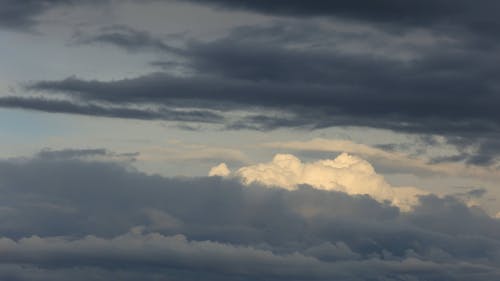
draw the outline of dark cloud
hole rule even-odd
[[[39,1],[35,0],[29,1],[3,0],[0,1],[0,5],[2,8],[0,11],[0,26],[11,29],[21,29],[30,27],[35,24],[34,17],[38,15],[44,11],[50,6],[61,4],[68,1],[62,1],[57,0],[53,1]]]
[[[53,150],[47,149],[40,151],[37,155],[37,157],[47,159],[67,159],[78,158],[88,156],[104,156],[109,154],[109,152],[101,148],[96,149],[73,149],[57,150]]]
[[[9,108],[16,108],[58,113],[66,113],[104,117],[127,118],[146,120],[161,120],[212,123],[218,123],[223,121],[224,117],[216,113],[205,110],[176,110],[162,107],[158,108],[147,107],[139,108],[126,105],[117,106],[93,103],[77,103],[66,100],[35,97],[26,97],[6,96],[0,98],[0,107]]]
[[[448,156],[436,157],[432,159],[431,163],[450,162],[455,162],[460,161],[470,165],[491,166],[499,163],[497,158],[500,150],[500,142],[494,132],[487,132],[483,134],[469,136],[459,136],[449,137],[446,139],[447,143],[457,147],[459,153],[454,155]]]
[[[107,1],[86,0],[82,1],[70,0],[21,0],[23,1],[15,0],[0,0],[0,28],[5,28],[11,30],[16,30],[33,31],[33,27],[39,23],[37,18],[45,12],[53,8],[73,6],[77,4],[89,4],[106,3]]]
[[[322,32],[317,32],[316,38],[310,34],[311,27],[288,27],[278,25],[269,27],[250,27],[237,29],[227,37],[208,42],[190,41],[184,51],[185,63],[191,70],[191,75],[181,77],[167,74],[155,73],[131,79],[117,80],[109,82],[71,78],[59,81],[42,81],[32,85],[30,89],[66,93],[88,100],[99,100],[117,103],[175,103],[210,107],[243,108],[250,106],[273,108],[296,113],[302,122],[319,127],[333,125],[343,122],[351,122],[344,125],[362,125],[371,121],[378,124],[365,124],[371,126],[418,130],[437,131],[445,129],[452,131],[497,129],[499,118],[496,108],[498,103],[496,74],[499,56],[469,50],[459,43],[451,45],[444,51],[439,45],[408,61],[362,53],[349,54],[327,45],[323,47],[308,48],[320,42]],[[130,44],[126,35],[122,39],[111,42],[124,48],[154,48],[161,43],[151,39]],[[292,48],[293,44],[306,43],[306,48]],[[294,126],[294,124],[280,124],[276,122],[275,126]],[[327,33],[322,35],[338,36]]]
[[[248,43],[230,37],[223,40],[205,43],[198,42],[190,46],[190,66],[196,74],[181,77],[164,73],[155,73],[132,79],[117,80],[109,82],[84,80],[73,78],[57,81],[42,81],[31,86],[32,90],[63,93],[85,100],[92,100],[116,103],[155,103],[228,109],[257,108],[274,109],[291,113],[296,118],[263,116],[250,120],[255,127],[273,128],[307,125],[313,127],[325,127],[339,125],[353,125],[379,127],[414,132],[441,133],[452,133],[498,131],[498,121],[495,72],[497,59],[487,57],[472,57],[459,50],[438,51],[410,62],[379,58],[367,55],[349,55],[334,51],[314,50],[295,50],[280,46]]]
[[[41,91],[48,95],[63,94],[83,102],[106,103],[121,106],[132,104],[143,106],[157,105],[229,111],[242,110],[250,114],[239,119],[219,119],[229,129],[247,129],[268,130],[293,127],[311,129],[335,126],[359,126],[381,128],[412,133],[445,135],[450,138],[463,138],[479,148],[473,153],[438,159],[433,162],[460,161],[476,165],[494,165],[499,150],[494,140],[498,138],[500,121],[497,73],[500,58],[496,48],[487,48],[470,42],[478,40],[467,35],[462,38],[448,38],[429,33],[425,45],[417,35],[400,36],[377,31],[341,31],[312,23],[281,21],[270,25],[237,27],[227,36],[209,41],[186,39],[181,51],[146,32],[124,27],[103,28],[98,34],[88,36],[81,43],[95,43],[111,44],[127,50],[152,50],[175,55],[177,59],[152,62],[166,71],[153,73],[133,78],[109,81],[85,80],[73,77],[57,81],[40,81],[28,86],[31,91]],[[89,110],[88,115],[95,115],[149,119],[156,119],[133,114],[93,113]],[[48,106],[39,110],[71,113],[77,109],[55,110]]]
[[[274,15],[283,15],[297,17],[307,17],[314,16],[335,17],[374,24],[381,24],[388,29],[399,30],[404,27],[419,28],[442,26],[447,27],[452,30],[457,27],[461,27],[484,33],[495,34],[500,25],[500,21],[494,12],[500,8],[498,1],[492,0],[484,0],[471,2],[466,0],[453,1],[449,0],[428,0],[418,1],[406,0],[402,1],[394,0],[386,0],[373,2],[361,0],[350,1],[340,0],[301,1],[297,0],[288,1],[282,0],[238,0],[234,1],[228,0],[192,0],[192,2],[212,5],[216,7],[247,10]]]
[[[114,158],[121,160],[127,159],[134,161],[136,156],[140,155],[138,152],[120,153],[115,153],[102,148],[89,148],[87,149],[58,149],[60,150],[44,149],[35,155],[36,157],[48,161],[53,160],[58,161],[73,160],[77,159],[82,160],[88,159],[91,160],[95,160],[96,157],[100,157],[108,161]]]
[[[379,3],[345,3],[341,1],[288,2],[276,1],[197,1],[222,7],[247,9],[266,13],[298,16],[302,19],[286,19],[267,25],[236,27],[227,36],[205,41],[183,37],[180,44],[173,44],[146,31],[123,26],[104,27],[95,32],[77,33],[73,39],[75,44],[109,44],[132,52],[152,51],[166,58],[150,63],[163,71],[126,79],[109,81],[87,80],[74,76],[66,79],[34,82],[27,89],[43,93],[46,98],[1,97],[0,106],[53,112],[124,118],[219,123],[230,129],[272,130],[279,128],[296,128],[313,129],[337,126],[355,126],[381,128],[410,133],[443,135],[449,138],[461,138],[469,142],[470,152],[434,159],[433,162],[461,161],[467,164],[489,166],[496,164],[499,153],[500,115],[497,109],[500,105],[498,75],[500,59],[496,37],[491,35],[498,22],[491,12],[498,6],[496,1],[484,0],[481,5],[464,1],[389,1]],[[387,27],[404,26],[419,27],[403,33],[374,29],[372,23],[382,24]],[[304,20],[303,16],[340,16],[327,24]],[[72,102],[51,99],[52,94],[68,96]],[[247,111],[247,115],[237,118],[229,118],[229,113]],[[346,18],[362,22],[350,27]],[[347,25],[347,29],[338,28],[335,23]],[[227,117],[221,111],[229,112]]]
[[[182,49],[168,45],[162,40],[153,36],[148,32],[133,29],[127,26],[118,25],[101,28],[97,34],[88,34],[80,32],[75,33],[72,39],[72,44],[78,45],[93,44],[109,44],[117,46],[131,52],[143,51],[147,50],[170,53],[172,54],[183,53]]]
[[[42,153],[31,159],[0,160],[0,231],[3,236],[0,240],[0,277],[10,280],[44,280],[95,280],[122,278],[126,280],[156,280],[171,276],[177,280],[361,280],[496,280],[500,275],[500,222],[489,217],[482,210],[468,207],[452,197],[440,198],[433,196],[424,197],[414,211],[402,214],[397,208],[381,204],[367,196],[352,196],[342,193],[317,190],[304,186],[295,191],[255,186],[244,187],[237,181],[218,178],[166,178],[142,173],[116,163],[82,161],[72,157],[46,158]],[[77,154],[103,154],[101,150],[72,150]]]
[[[484,196],[487,194],[487,190],[483,188],[471,188],[469,187],[470,190],[463,192],[458,192],[452,195],[452,196],[461,200],[464,202],[472,202],[476,199],[480,199],[485,197]]]

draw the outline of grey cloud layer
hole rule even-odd
[[[41,81],[31,86],[32,90],[63,93],[86,101],[105,101],[117,104],[128,103],[158,103],[166,105],[193,106],[223,109],[243,109],[253,107],[283,110],[292,114],[292,118],[261,116],[246,120],[250,126],[267,129],[298,126],[325,127],[339,125],[363,125],[415,132],[439,132],[457,134],[492,131],[498,133],[500,117],[496,109],[500,102],[497,96],[498,84],[496,80],[498,56],[487,51],[471,49],[461,43],[446,43],[447,50],[438,45],[433,48],[417,51],[417,57],[408,61],[367,54],[351,54],[335,49],[335,44],[331,43],[321,46],[323,35],[342,36],[346,35],[323,33],[313,29],[282,25],[266,27],[249,27],[237,29],[227,37],[208,42],[190,41],[180,54],[185,60],[177,63],[188,69],[191,75],[180,76],[164,73],[154,73],[131,79],[111,81],[90,81],[73,78],[57,81]],[[158,48],[159,43],[153,40],[131,40],[131,29],[117,33],[103,34],[85,40],[99,41],[128,49]],[[305,48],[294,48],[293,44],[305,44]],[[107,36],[112,36],[115,40],[109,41]]]
[[[108,1],[85,0],[81,1],[71,0],[21,0],[23,1],[15,0],[0,0],[0,28],[5,28],[11,30],[20,30],[25,31],[29,30],[32,31],[35,26],[39,23],[37,17],[49,10],[57,7],[66,6],[73,6],[77,4],[100,4],[105,3]]]
[[[373,2],[369,2],[361,0],[351,1],[339,0],[329,1],[325,0],[313,1],[306,1],[294,0],[290,1],[276,0],[260,0],[256,1],[248,0],[191,0],[190,2],[210,5],[220,8],[239,9],[274,15],[285,15],[295,17],[309,17],[319,16],[334,17],[376,24],[384,24],[387,29],[397,30],[406,27],[426,27],[440,25],[447,27],[451,30],[457,26],[483,33],[494,33],[499,26],[499,22],[496,12],[500,7],[498,1],[492,0],[469,1],[465,0],[452,1],[448,0],[401,1],[395,0],[388,0]],[[3,27],[12,28],[17,28],[36,25],[35,17],[52,8],[63,5],[81,4],[83,1],[61,0],[47,0],[43,1],[29,0],[22,1],[8,0],[1,0],[2,14],[0,23]],[[104,1],[94,1],[90,0],[83,3],[99,3]]]
[[[499,154],[500,115],[497,110],[500,106],[498,74],[500,62],[498,39],[495,32],[500,22],[494,11],[498,10],[498,1],[486,0],[472,3],[468,1],[384,1],[375,3],[336,1],[241,1],[207,0],[190,2],[228,8],[248,10],[267,14],[288,16],[270,24],[234,27],[230,33],[217,39],[201,40],[182,36],[175,39],[175,45],[167,38],[123,25],[96,27],[93,32],[81,30],[74,35],[70,44],[73,48],[83,45],[112,45],[130,52],[153,52],[159,58],[150,64],[161,71],[121,80],[105,81],[80,79],[77,74],[66,79],[34,82],[27,89],[43,94],[43,98],[29,96],[0,96],[0,107],[107,117],[215,123],[231,129],[322,128],[334,126],[365,126],[413,133],[446,135],[456,147],[474,147],[452,157],[436,158],[434,162],[459,161],[477,165],[494,165]],[[35,16],[52,7],[74,5],[72,1],[6,1],[4,5],[7,15],[2,20],[32,27]],[[327,16],[327,21],[318,20],[314,16]],[[230,114],[246,110],[247,115]],[[65,99],[56,99],[63,94]]]
[[[141,31],[133,29],[127,26],[119,25],[114,25],[116,26],[103,27],[97,35],[93,35],[83,34],[80,32],[75,33],[73,37],[72,44],[78,45],[93,44],[109,44],[119,46],[131,52],[142,51],[146,50],[153,51],[173,53],[183,53],[182,49],[176,48],[168,45],[160,39],[156,38],[146,31]]]
[[[340,30],[316,23],[288,20],[269,25],[237,27],[225,37],[205,41],[188,39],[175,47],[149,33],[122,26],[103,27],[95,33],[76,33],[73,39],[73,44],[108,44],[130,51],[153,51],[170,59],[151,62],[162,70],[133,78],[109,81],[85,80],[74,77],[56,81],[40,81],[29,85],[28,90],[43,93],[44,98],[20,97],[0,97],[0,106],[54,112],[124,118],[217,123],[231,129],[248,129],[267,130],[292,127],[317,128],[336,126],[365,126],[413,133],[446,135],[456,147],[473,146],[472,151],[451,157],[435,159],[435,162],[462,161],[477,165],[493,165],[498,154],[498,140],[500,119],[497,75],[500,58],[494,40],[460,33],[463,37],[439,33],[394,35],[378,30]],[[230,119],[226,112],[245,110],[249,115]],[[67,100],[55,99],[63,94]]]
[[[0,11],[0,26],[5,28],[14,29],[21,29],[25,28],[30,27],[35,24],[36,21],[33,18],[49,8],[56,5],[67,2],[72,2],[70,1],[39,1],[35,0],[29,1],[3,0],[0,1],[0,5],[2,8]]]
[[[62,100],[42,98],[20,97],[9,96],[7,97],[0,97],[0,106],[6,108],[19,108],[31,110],[60,113],[66,113],[104,117],[124,118],[128,118],[144,120],[164,120],[209,123],[219,123],[225,118],[221,115],[207,110],[177,110],[166,108],[139,108],[130,106],[126,104],[121,106],[112,106],[94,103],[80,103],[67,100]]]
[[[107,154],[102,150],[71,150],[52,153],[48,158],[43,153],[32,159],[4,160],[0,162],[0,234],[0,276],[16,280],[31,280],[35,274],[38,280],[78,280],[84,276],[90,281],[121,277],[125,280],[156,280],[169,276],[176,280],[323,280],[338,278],[345,280],[492,280],[500,278],[500,222],[489,217],[479,209],[469,208],[453,197],[441,198],[426,196],[412,213],[400,213],[396,208],[378,203],[367,196],[351,197],[344,193],[320,191],[305,187],[292,191],[255,186],[245,187],[234,181],[211,178],[181,179],[150,176],[113,163],[81,161],[77,157]]]
[[[494,11],[500,8],[498,1],[492,0],[469,1],[465,0],[452,1],[448,0],[427,0],[419,1],[405,0],[401,1],[395,0],[386,0],[373,2],[361,0],[350,1],[342,0],[332,0],[307,1],[295,0],[290,1],[280,0],[238,0],[234,1],[228,0],[192,0],[192,2],[208,4],[220,7],[249,10],[268,14],[306,17],[315,16],[338,17],[363,22],[384,24],[387,29],[397,30],[407,27],[419,28],[440,25],[453,28],[457,26],[481,32],[494,33],[498,29],[500,22]]]
[[[315,1],[311,3],[300,1],[194,1],[236,8],[252,9],[260,12],[296,15],[340,15],[364,22],[367,27],[370,22],[385,22],[390,25],[411,23],[428,28],[430,38],[419,38],[390,48],[391,41],[400,41],[411,35],[405,32],[389,35],[381,31],[352,30],[344,31],[332,30],[309,22],[285,21],[269,26],[237,28],[226,37],[211,41],[187,40],[183,47],[174,47],[145,31],[140,31],[121,25],[101,28],[96,34],[77,33],[73,39],[73,44],[110,44],[132,51],[152,51],[174,55],[180,60],[153,62],[168,70],[180,66],[188,70],[188,75],[179,76],[165,73],[154,73],[131,79],[110,81],[90,81],[73,78],[57,81],[42,81],[33,85],[30,89],[61,92],[86,102],[112,101],[117,106],[130,103],[145,104],[158,103],[165,106],[178,105],[230,109],[261,107],[288,111],[293,116],[253,116],[228,126],[232,128],[247,128],[270,129],[281,127],[325,127],[339,125],[363,125],[415,132],[449,132],[462,135],[475,132],[498,131],[499,116],[496,109],[499,104],[497,78],[499,60],[496,41],[486,36],[473,35],[459,31],[446,33],[432,29],[432,24],[438,22],[454,26],[470,25],[475,26],[487,21],[493,28],[497,22],[490,15],[497,5],[495,1],[483,1],[482,5],[461,1],[441,1],[437,3],[429,1],[389,1],[373,4],[338,1]],[[2,97],[2,106],[25,108],[46,111],[141,119],[170,119],[170,114],[92,106],[81,107],[71,103],[64,107],[59,100],[15,99]],[[341,45],[347,43],[367,50],[350,54]],[[410,57],[405,60],[390,57],[386,52],[395,53],[400,51]],[[429,45],[418,45],[419,41],[436,41]],[[378,48],[381,53],[373,54],[369,50]]]
[[[385,1],[374,3],[363,1],[251,1],[199,0],[190,2],[232,9],[239,9],[273,15],[286,15],[272,24],[234,27],[229,34],[210,40],[192,39],[187,35],[176,38],[174,44],[166,37],[159,37],[145,30],[137,30],[126,25],[96,26],[93,32],[84,29],[74,35],[70,44],[73,48],[84,45],[112,45],[130,52],[153,52],[159,59],[150,63],[160,71],[129,78],[106,81],[80,79],[78,73],[66,79],[34,82],[27,89],[44,96],[0,96],[0,107],[118,118],[216,123],[230,129],[272,130],[278,128],[322,128],[334,126],[365,126],[413,133],[446,135],[451,143],[467,152],[450,157],[435,158],[435,162],[461,161],[477,165],[494,165],[499,154],[500,115],[496,109],[500,107],[498,74],[500,65],[497,16],[498,2],[493,0],[471,1]],[[75,5],[73,1],[4,1],[6,16],[2,18],[4,27],[9,22],[17,22],[19,26],[34,26],[36,15],[54,7]],[[247,116],[237,115],[246,110]],[[65,99],[56,99],[63,94]]]

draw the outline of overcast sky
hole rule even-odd
[[[253,0],[82,0],[0,0],[0,280],[405,280],[496,280],[500,278],[500,55],[500,2],[493,0],[353,0],[349,1]]]

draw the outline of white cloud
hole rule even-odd
[[[218,165],[211,168],[208,174],[208,176],[219,176],[224,177],[229,176],[231,172],[225,163],[222,163]]]
[[[290,190],[296,189],[298,185],[305,184],[309,185],[316,189],[338,191],[344,192],[353,195],[360,195],[365,194],[369,195],[379,202],[387,201],[403,210],[407,211],[418,203],[418,195],[423,195],[429,193],[413,187],[394,187],[387,183],[382,175],[377,174],[371,164],[362,158],[344,153],[333,159],[328,159],[307,163],[303,163],[300,159],[293,155],[289,154],[277,154],[271,162],[247,166],[241,168],[232,175],[240,178],[244,184],[248,185],[254,183],[283,188]],[[210,170],[219,169],[220,165]]]

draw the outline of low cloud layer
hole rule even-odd
[[[492,280],[500,278],[500,222],[490,217],[477,207],[469,207],[454,197],[423,196],[411,212],[402,212],[386,203],[381,203],[366,195],[354,195],[302,186],[292,190],[264,187],[257,184],[243,185],[237,180],[218,178],[167,178],[145,174],[113,162],[80,161],[78,157],[46,157],[41,154],[30,159],[0,160],[0,189],[3,194],[0,203],[0,277],[11,280],[98,280],[119,278],[125,280],[156,280],[169,276],[176,280],[327,280],[335,279],[352,280]],[[101,150],[72,151],[71,155],[103,154]],[[363,174],[367,167],[361,164],[350,172]]]

